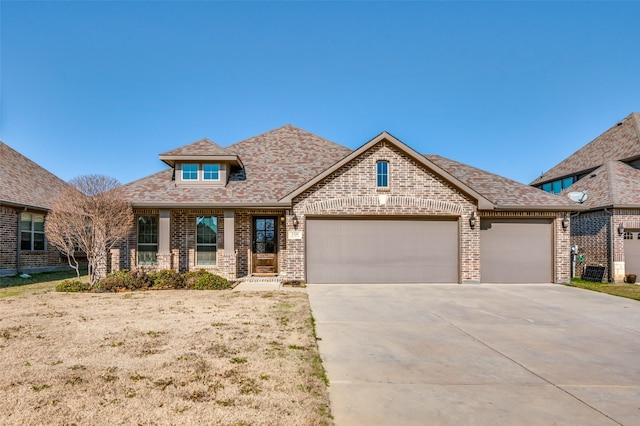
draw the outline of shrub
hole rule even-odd
[[[180,274],[173,270],[160,270],[151,273],[149,277],[151,281],[151,286],[157,288],[174,288],[176,289],[184,287],[183,279]]]
[[[139,269],[129,273],[127,284],[126,288],[130,290],[145,289],[151,286],[152,282],[147,272],[141,269]]]
[[[135,290],[148,288],[151,284],[151,280],[148,274],[143,270],[137,270],[133,271],[125,270],[120,270],[113,272],[101,280],[96,285],[96,291],[112,292],[120,289]]]
[[[106,277],[98,281],[95,286],[95,292],[114,292],[120,289],[126,288],[126,282],[124,276],[111,274]]]
[[[231,283],[226,279],[202,269],[201,270],[185,272],[182,276],[185,288],[201,290],[219,290],[231,288]]]
[[[83,283],[77,279],[65,279],[59,283],[56,287],[56,292],[82,292],[90,290],[90,285]]]

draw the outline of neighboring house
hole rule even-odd
[[[607,270],[606,277],[611,281],[621,281],[626,273],[640,274],[640,169],[640,113],[632,113],[621,121],[548,171],[530,184],[536,187],[565,196],[571,195],[578,201],[581,197],[583,202],[578,204],[582,210],[573,215],[571,221],[571,242],[579,247],[579,253],[583,258],[576,270],[576,276],[580,276],[585,265],[605,266]]]
[[[59,190],[68,184],[0,141],[0,276],[56,270],[66,268],[67,260],[54,248],[49,246],[44,235],[44,224],[47,212],[51,207]]]
[[[277,276],[278,280],[298,280],[314,283],[371,283],[568,282],[570,273],[568,215],[575,204],[564,198],[437,156],[423,156],[385,131],[355,151],[289,125],[223,148],[205,139],[159,155],[170,168],[124,186],[136,214],[136,227],[125,244],[111,253],[111,268],[173,269],[180,272],[203,268],[233,279],[255,275]]]

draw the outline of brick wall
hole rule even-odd
[[[7,274],[11,273],[11,274],[15,273],[16,267],[17,232],[18,211],[12,208],[0,205],[0,271],[5,270]]]
[[[17,233],[18,229],[18,222],[19,214],[24,210],[6,206],[0,206],[0,275],[12,275],[17,272],[16,265],[16,256],[19,242]],[[47,243],[45,251],[20,251],[20,271],[25,272],[40,272],[65,268],[68,264],[66,258],[54,247]]]
[[[576,263],[576,276],[581,277],[585,265],[603,266],[607,267],[608,275],[610,274],[612,265],[610,264],[611,232],[610,222],[612,217],[607,213],[602,211],[581,213],[571,219],[571,244],[579,246],[579,254],[584,256],[584,263]]]
[[[457,190],[438,176],[424,169],[421,165],[401,151],[383,141],[296,198],[293,209],[299,221],[298,229],[303,233],[303,239],[289,241],[285,268],[292,279],[305,280],[305,246],[304,242],[305,220],[307,216],[339,215],[394,216],[452,216],[464,219],[459,221],[461,254],[460,259],[460,277],[463,282],[480,282],[479,237],[479,225],[472,230],[467,219],[476,208],[474,201]],[[389,189],[381,190],[376,187],[376,161],[389,161]],[[287,217],[287,227],[292,227],[291,218]]]

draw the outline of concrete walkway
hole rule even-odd
[[[332,412],[338,425],[640,425],[640,302],[558,285],[486,285],[309,285],[307,289],[316,323],[320,352],[329,377]]]

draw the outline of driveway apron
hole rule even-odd
[[[559,285],[432,285],[311,285],[307,288],[316,325],[320,352],[330,383],[331,408],[336,425],[640,425],[640,302]]]

